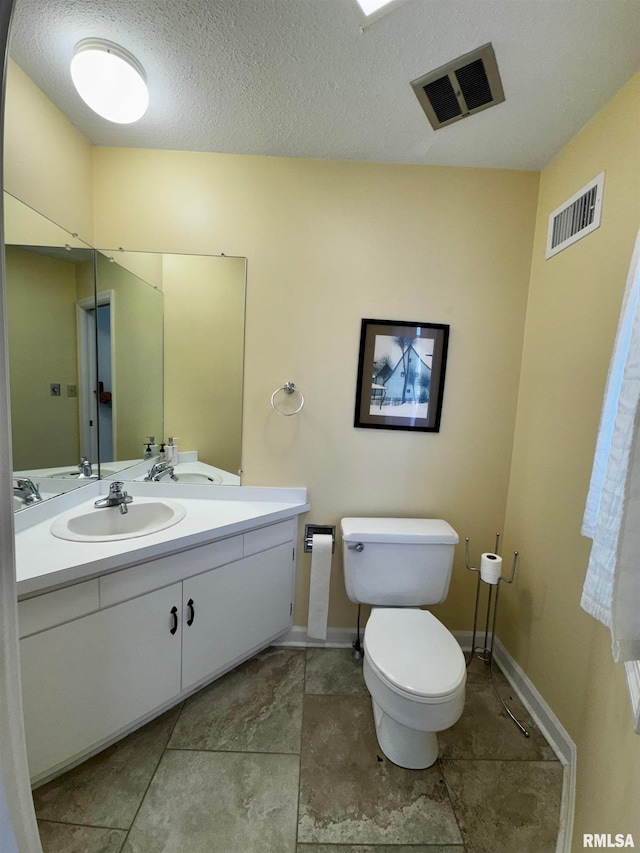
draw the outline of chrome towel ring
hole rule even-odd
[[[288,382],[274,391],[271,397],[271,406],[275,412],[286,417],[292,416],[298,414],[302,409],[304,405],[304,397],[300,391],[293,382]],[[288,412],[283,411],[276,406],[276,396],[282,392],[288,395],[295,393],[299,395],[300,401],[299,405],[295,410]]]

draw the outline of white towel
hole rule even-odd
[[[590,487],[582,530],[583,534],[594,538],[580,606],[612,629],[613,651],[616,660],[639,660],[640,656],[640,467],[638,441],[640,410],[640,233],[637,238],[630,269],[609,373]]]

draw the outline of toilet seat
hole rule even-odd
[[[448,629],[428,611],[404,608],[376,608],[372,612],[365,629],[364,640],[365,655],[371,668],[384,684],[395,693],[415,702],[430,704],[445,702],[464,689],[466,678],[466,663],[460,646]]]

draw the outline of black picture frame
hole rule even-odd
[[[439,432],[441,419],[450,326],[445,324],[371,319],[363,319],[361,329],[354,427],[364,428]]]

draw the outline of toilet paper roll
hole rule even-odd
[[[327,630],[332,549],[332,536],[328,534],[313,534],[312,539],[312,553],[308,624],[307,633],[309,638],[326,640]]]
[[[486,582],[492,584],[497,584],[502,572],[502,559],[499,555],[492,553],[486,552],[481,555],[480,572],[481,579]]]

